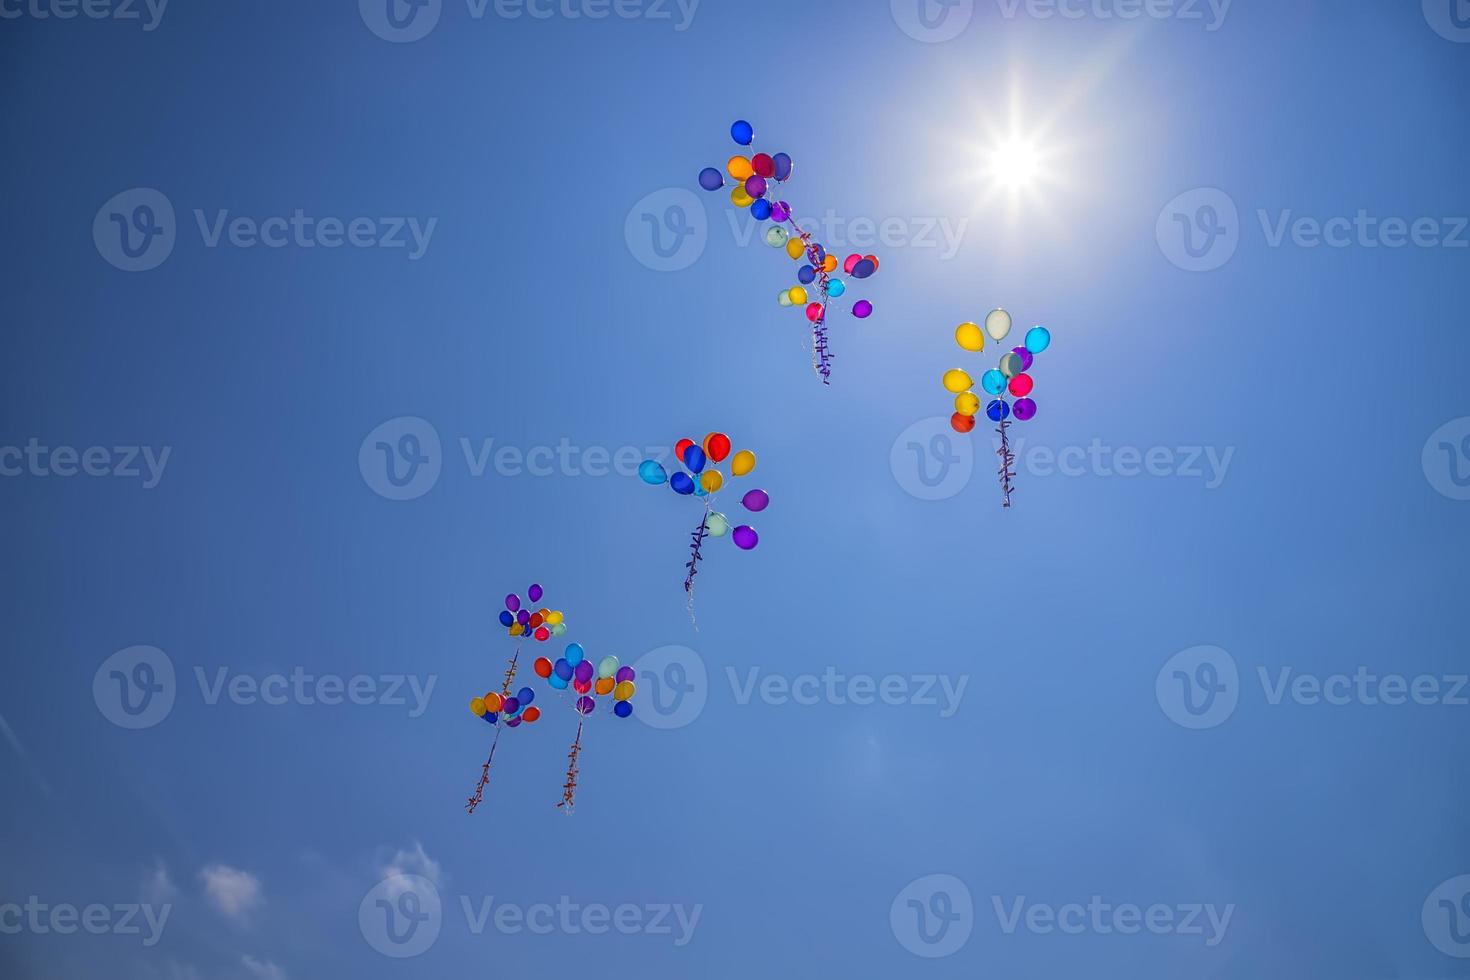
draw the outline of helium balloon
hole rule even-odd
[[[969,374],[960,369],[951,369],[944,374],[942,381],[946,390],[957,394],[972,388],[973,381]]]
[[[535,695],[534,690],[528,686],[517,690],[516,699],[522,707],[529,705],[533,702]]]
[[[996,309],[987,314],[984,324],[986,333],[995,341],[1001,341],[1009,332],[1012,325],[1012,319],[1009,313],[1003,309]]]
[[[609,655],[604,657],[599,661],[597,669],[597,676],[600,678],[611,678],[616,672],[620,665],[617,656]]]
[[[873,305],[868,300],[859,300],[854,306],[852,312],[855,317],[861,319],[866,319],[873,311]]]
[[[956,412],[951,416],[950,423],[953,429],[960,433],[967,433],[972,431],[976,424],[975,416]]]
[[[1025,339],[1025,348],[1034,355],[1044,351],[1049,347],[1051,340],[1051,335],[1047,328],[1040,326],[1035,326],[1027,332]]]
[[[972,391],[966,391],[956,395],[955,404],[956,411],[960,414],[973,417],[979,409],[979,398]]]
[[[749,145],[753,142],[754,134],[753,127],[748,121],[742,120],[737,120],[732,124],[730,132],[733,140],[740,145]]]
[[[845,293],[846,289],[845,285],[841,279],[830,279],[828,286],[829,297],[840,297]]]
[[[742,505],[751,512],[759,512],[764,510],[769,506],[770,500],[766,491],[757,488],[747,492],[742,499]]]
[[[712,536],[717,538],[722,537],[729,532],[730,526],[727,518],[723,514],[716,512],[711,512],[708,516],[705,523],[708,533]]]
[[[1037,409],[1035,401],[1028,397],[1023,397],[1016,400],[1014,404],[1014,414],[1016,419],[1020,421],[1028,421],[1035,416]]]
[[[554,673],[548,680],[549,684],[555,689],[562,690],[566,689],[568,685],[568,680],[571,672],[569,667],[566,678],[559,673]]]
[[[1022,371],[1029,371],[1033,361],[1033,354],[1023,346],[1012,348],[1011,352],[1021,359]]]
[[[1005,377],[1010,378],[1023,372],[1021,360],[1015,353],[1007,353],[1001,357],[999,364],[999,368],[1001,372]]]
[[[539,584],[533,584],[528,588],[528,597],[533,602],[539,602],[545,593]]]
[[[685,465],[691,472],[697,474],[703,470],[706,460],[705,454],[699,446],[692,444],[684,450],[682,459]]]
[[[958,345],[964,350],[978,352],[984,350],[985,336],[979,326],[972,322],[967,321],[956,328],[955,335]]]
[[[503,698],[501,706],[502,713],[513,715],[519,711],[520,705],[519,699],[513,696]]]
[[[567,645],[564,655],[566,662],[574,668],[579,664],[585,660],[585,651],[581,644],[573,642]]]
[[[624,700],[615,702],[613,710],[615,715],[620,718],[628,718],[632,713],[632,707],[629,701]]]
[[[1005,401],[998,399],[990,402],[987,406],[987,416],[993,421],[1000,422],[1006,419],[1009,414],[1009,407]]]
[[[540,718],[541,712],[539,707],[533,706],[525,709],[522,713],[522,720],[527,723],[532,723]]]
[[[515,623],[515,618],[512,612],[506,611],[501,611],[499,618],[501,625],[508,628]]]
[[[718,463],[723,462],[729,455],[731,448],[731,440],[722,433],[715,432],[707,435],[703,448],[708,457]]]
[[[751,472],[756,464],[756,457],[754,453],[748,450],[743,450],[736,453],[732,460],[731,467],[732,473],[736,476],[744,476]]]
[[[502,710],[504,700],[500,694],[493,692],[489,692],[483,697],[483,702],[487,711],[492,712],[498,712]]]
[[[584,695],[578,698],[575,706],[577,711],[584,715],[588,715],[595,709],[596,703],[593,698]]]
[[[482,716],[486,713],[487,709],[483,698],[477,697],[471,700],[470,706],[472,712],[478,716]]]
[[[792,302],[795,305],[805,304],[808,297],[807,291],[801,286],[792,286],[788,292]]]
[[[856,278],[861,279],[865,279],[871,277],[876,271],[876,265],[870,260],[865,258],[856,264],[851,274]]]
[[[803,242],[800,238],[793,237],[789,239],[786,245],[786,250],[789,257],[794,260],[800,259],[804,254],[805,250]]]
[[[863,257],[856,253],[852,253],[844,260],[843,267],[843,271],[847,274],[851,275],[856,265]]]
[[[774,176],[777,181],[784,181],[789,179],[793,168],[792,158],[787,154],[783,152],[773,155]]]
[[[607,677],[600,677],[594,682],[593,689],[598,696],[605,696],[614,689],[616,682],[611,675]]]
[[[778,223],[783,223],[789,220],[791,215],[790,206],[786,202],[782,201],[774,204],[772,208],[771,218]]]
[[[674,455],[682,461],[684,452],[688,447],[695,444],[693,440],[685,438],[678,441],[674,448]]]
[[[1016,375],[1010,379],[1008,387],[1010,394],[1019,398],[1029,395],[1033,388],[1033,380],[1028,374],[1022,373]]]
[[[495,725],[498,721],[498,716],[494,713],[487,712],[483,717],[486,722]]]
[[[635,692],[635,685],[630,681],[623,681],[617,683],[614,688],[613,695],[615,700],[620,701],[626,701],[632,697]]]
[[[816,302],[812,302],[807,307],[806,312],[807,318],[811,321],[815,322],[822,318],[824,310],[823,304]]]
[[[712,167],[706,167],[699,173],[699,183],[702,188],[708,191],[714,191],[720,189],[724,183],[724,177],[718,170]]]
[[[804,285],[812,283],[815,279],[817,274],[815,269],[810,264],[804,264],[798,270],[797,276],[799,281]],[[803,299],[799,302],[805,302],[805,291],[802,292]]]
[[[784,247],[789,235],[786,229],[779,225],[773,225],[765,232],[765,240],[768,245],[774,248]],[[775,212],[773,207],[771,215],[774,219]]]
[[[574,666],[574,675],[576,679],[585,683],[589,681],[594,677],[596,670],[595,666],[589,660],[583,659]]]
[[[743,184],[747,179],[754,174],[750,159],[740,155],[736,155],[731,157],[727,163],[727,171],[731,177]]]
[[[763,199],[756,199],[751,203],[750,208],[751,215],[754,220],[761,221],[765,221],[771,215],[771,204]]]
[[[788,307],[793,305],[792,301],[789,295],[789,290],[782,290],[778,295],[778,304],[784,307]]]
[[[765,178],[770,178],[774,176],[775,170],[773,159],[770,155],[763,153],[758,153],[752,157],[752,166],[756,175]]]
[[[543,656],[536,659],[533,665],[534,672],[539,676],[543,678],[548,678],[552,675],[553,667],[552,662],[547,658]]]
[[[553,626],[563,623],[564,619],[564,613],[559,610],[551,610],[546,618],[547,623]]]
[[[747,525],[742,525],[734,528],[732,537],[735,544],[743,550],[753,550],[758,544],[758,536],[754,528]]]
[[[513,613],[518,612],[521,604],[519,596],[514,594],[510,594],[506,596],[505,603],[506,609]]]
[[[999,395],[1005,390],[1006,382],[1006,376],[998,369],[989,369],[982,376],[981,383],[983,390],[992,395]]]
[[[737,183],[731,193],[731,200],[737,207],[746,208],[751,206],[754,200],[750,195],[746,193],[743,183]]]
[[[753,174],[746,179],[745,184],[746,193],[753,198],[763,198],[767,189],[767,184],[765,178],[756,174]]]
[[[536,628],[533,634],[534,637],[537,641],[544,642],[550,637],[551,633],[548,627],[544,626],[541,626]]]
[[[717,470],[711,469],[701,474],[700,481],[702,489],[711,494],[716,493],[721,489],[723,482],[722,474]]]
[[[530,622],[530,611],[524,608],[522,608],[517,611],[516,616],[517,623],[524,627]]]
[[[684,495],[688,495],[693,493],[695,489],[695,484],[693,478],[687,474],[681,471],[673,474],[670,478],[669,482],[672,489],[677,493]]]
[[[551,627],[551,635],[556,636],[563,636],[567,629],[565,624],[560,622]]]
[[[635,668],[626,665],[618,669],[614,679],[619,682],[626,681],[632,681],[635,677]]]
[[[555,676],[559,677],[563,680],[569,680],[573,675],[573,665],[564,657],[557,660],[553,666],[553,672]]]

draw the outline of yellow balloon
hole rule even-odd
[[[487,709],[483,698],[477,697],[471,700],[470,706],[473,713],[478,716],[482,716],[486,713]]]
[[[823,271],[829,273],[833,272],[837,266],[837,260],[836,255],[828,254],[824,260],[823,265]]]
[[[793,305],[798,305],[805,304],[808,299],[808,294],[804,287],[799,285],[792,287],[787,291]]]
[[[797,260],[801,258],[805,253],[805,246],[803,241],[798,237],[791,237],[786,244],[786,251],[790,258]]]
[[[546,624],[554,626],[564,622],[564,613],[559,610],[553,610],[546,617]]]
[[[618,701],[625,701],[630,699],[635,692],[635,686],[632,681],[623,681],[617,683],[613,691],[614,699]]]
[[[958,326],[955,333],[956,341],[961,348],[968,351],[978,352],[983,350],[985,342],[985,334],[978,325],[972,322],[965,322]]]
[[[967,391],[957,395],[955,401],[956,410],[959,414],[967,416],[974,416],[978,410],[980,403],[979,398],[972,392]]]
[[[966,391],[972,387],[973,381],[965,371],[958,369],[951,369],[943,375],[943,385],[949,391],[957,394]]]
[[[700,479],[701,485],[707,493],[715,493],[719,491],[723,484],[723,475],[717,470],[710,469],[702,473]]]
[[[730,175],[739,181],[744,181],[755,173],[750,158],[740,155],[735,155],[730,158],[727,165],[727,169]]]
[[[525,631],[523,625],[516,621],[509,629],[509,634],[513,636],[519,636]]]
[[[595,691],[598,696],[604,696],[609,693],[612,692],[617,682],[611,677],[598,678],[595,683]]]
[[[503,703],[502,698],[498,693],[491,692],[486,694],[483,700],[483,704],[487,711],[493,713],[498,712],[501,708]]]
[[[751,472],[756,464],[756,457],[753,452],[746,450],[741,450],[734,455],[731,462],[732,473],[736,476],[744,476]]]
[[[750,206],[754,199],[746,192],[743,184],[738,184],[732,189],[731,196],[731,200],[736,206],[744,208]]]

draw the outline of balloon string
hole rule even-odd
[[[803,243],[808,258],[816,274],[821,300],[818,316],[812,321],[812,354],[814,371],[822,378],[824,385],[830,385],[832,355],[828,346],[828,334],[825,322],[827,308],[830,301],[830,275],[824,268],[812,235],[800,226],[794,217],[788,213],[787,220]]]
[[[496,732],[489,755],[482,767],[482,773],[473,795],[467,799],[466,808],[468,813],[473,813],[476,808],[483,800],[484,789],[488,783],[491,764],[501,731],[501,727],[497,722]]]
[[[1003,492],[1003,508],[1011,508],[1011,494],[1013,490],[1013,480],[1016,474],[1013,468],[1016,458],[1009,445],[1008,434],[1009,419],[1003,419],[997,430],[1001,438],[1000,445],[997,454],[1002,461],[998,471],[1000,482]]]
[[[508,663],[508,667],[504,678],[502,690],[502,696],[509,696],[511,685],[516,675],[518,658],[520,650],[520,644],[518,643],[514,654]]]
[[[579,757],[581,749],[581,739],[585,718],[579,722],[575,739],[568,754],[569,762],[562,801],[557,804],[557,808],[565,808],[567,815],[574,812],[574,797],[579,771]]]
[[[706,504],[705,513],[698,528],[691,534],[691,558],[686,564],[687,572],[684,587],[688,597],[687,608],[692,623],[697,628],[694,612],[694,579],[698,571],[698,564],[702,559],[702,546],[704,539],[708,532],[708,520],[710,513],[710,505]]]

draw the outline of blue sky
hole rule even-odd
[[[925,0],[801,4],[471,0],[215,6],[3,0],[5,315],[0,457],[8,682],[0,688],[0,974],[25,980],[98,974],[168,980],[436,977],[453,971],[613,977],[823,975],[1437,978],[1470,975],[1470,799],[1454,755],[1467,733],[1463,615],[1470,465],[1465,89],[1470,76],[1470,10],[1462,3]],[[545,718],[501,738],[485,807],[463,813],[492,733],[466,703],[495,685],[513,648],[494,622],[503,596],[537,581],[588,652],[641,666],[635,718],[589,725],[576,816],[555,810],[575,720],[537,680]],[[834,319],[832,386],[812,375],[802,314],[776,305],[794,266],[695,174],[728,158],[735,117],[796,162],[785,196],[838,250],[878,253],[870,320]],[[1000,306],[1055,336],[1035,367],[1038,418],[1018,426],[1015,507],[1002,511],[990,433],[950,434],[943,371],[991,364],[954,346],[954,326]],[[679,583],[698,506],[632,476],[637,460],[715,429],[758,454],[760,547],[707,544],[693,628]],[[986,169],[1010,138],[1034,148],[1042,171],[1021,191],[1001,190]],[[387,479],[377,441],[423,455],[404,488]]]

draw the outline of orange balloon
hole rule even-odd
[[[525,723],[532,723],[539,719],[541,713],[540,708],[533,705],[524,709],[521,713],[521,717]]]
[[[878,258],[874,255],[866,255],[865,258],[873,263],[875,272],[878,268],[880,264]]]
[[[501,695],[494,692],[485,694],[484,701],[487,711],[495,713],[500,711],[503,703]]]
[[[754,171],[750,158],[739,155],[735,155],[730,158],[727,165],[727,172],[738,181],[743,181],[753,175]]]
[[[835,255],[828,254],[823,261],[823,271],[829,273],[833,272],[837,266],[837,259]]]
[[[603,696],[611,692],[615,686],[616,682],[613,678],[608,677],[604,678],[598,678],[595,683],[595,688],[597,695]]]

